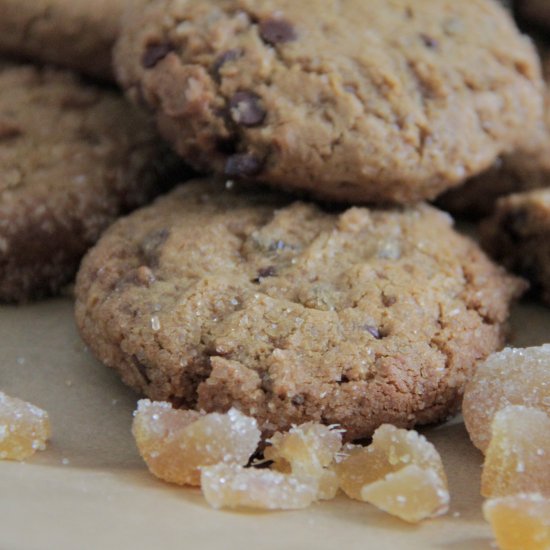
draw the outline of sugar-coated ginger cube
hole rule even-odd
[[[363,501],[367,501],[405,520],[414,522],[443,514],[448,510],[449,496],[446,477],[441,459],[435,448],[421,435],[416,432],[396,428],[390,425],[383,425],[374,434],[372,444],[367,447],[348,445],[343,449],[349,455],[338,463],[335,468],[340,482],[340,487],[349,497]]]
[[[264,457],[273,462],[272,468],[280,472],[315,478],[319,480],[319,498],[324,500],[333,499],[338,490],[338,480],[334,471],[330,469],[337,454],[342,448],[342,434],[339,430],[316,423],[311,422],[290,428],[289,432],[275,434],[269,441],[270,445],[264,450]]]
[[[45,450],[47,441],[51,435],[51,428],[47,412],[25,401],[8,396],[0,391],[0,459],[5,459],[22,461],[31,456],[38,450]]]
[[[286,510],[306,508],[317,500],[318,490],[318,481],[314,478],[303,478],[267,469],[246,468],[233,464],[221,464],[201,468],[201,485],[204,496],[210,505],[215,508],[242,508],[272,510]]]
[[[491,425],[496,412],[510,405],[521,405],[538,409],[550,415],[550,343],[542,346],[523,349],[509,348],[493,354],[479,365],[473,378],[466,386],[463,404],[463,414],[466,427],[473,443],[485,454],[491,439]]]
[[[363,486],[361,493],[362,500],[371,503],[380,509],[411,523],[416,523],[425,519],[439,516],[447,512],[449,505],[449,494],[447,488],[443,485],[439,476],[433,469],[424,469],[414,464],[405,467],[397,472],[387,474],[382,480]]]
[[[221,463],[243,465],[247,464],[251,456],[255,451],[260,440],[260,433],[255,419],[245,416],[234,408],[224,414],[214,413],[202,415],[194,411],[173,409],[169,403],[141,400],[134,414],[132,431],[139,450],[149,469],[155,476],[172,483],[198,486],[200,482],[200,467]]]
[[[494,497],[525,493],[541,493],[550,498],[550,417],[540,410],[521,406],[509,406],[496,413],[492,426],[492,439],[486,454],[482,477],[482,494],[486,497]]]
[[[518,494],[510,496],[490,499],[484,503],[483,510],[485,517],[490,523],[498,545],[501,550],[550,550],[550,500],[539,494]]]

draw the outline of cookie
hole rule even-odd
[[[165,150],[147,118],[115,92],[84,84],[71,74],[62,71],[42,70],[29,66],[5,66],[0,72],[0,301],[22,301],[55,293],[75,275],[80,258],[97,239],[102,231],[119,215],[145,203],[160,191],[180,162]]]
[[[76,283],[76,319],[84,340],[101,362],[117,370],[126,384],[155,400],[168,400],[178,406],[208,411],[225,411],[233,406],[257,418],[265,436],[310,420],[343,426],[349,440],[368,436],[383,422],[405,427],[443,420],[458,409],[465,381],[469,378],[477,362],[502,345],[510,300],[524,287],[489,261],[476,244],[453,231],[449,216],[426,205],[406,209],[329,211],[259,189],[224,188],[223,182],[204,180],[189,183],[113,225],[84,259]]]
[[[526,143],[521,150],[497,160],[494,166],[486,172],[468,181],[465,185],[447,192],[438,201],[439,206],[457,216],[475,219],[489,215],[493,210],[498,199],[503,196],[529,190],[546,187],[550,187],[550,55],[548,51],[543,51],[543,65],[546,82],[545,93],[544,115],[541,119],[539,127],[534,133],[530,143]]]
[[[519,34],[509,14],[493,0],[471,0],[467,2],[419,0],[349,0],[342,2],[319,0],[153,0],[146,9],[129,13],[115,51],[115,65],[120,83],[134,99],[145,102],[155,111],[160,131],[184,158],[201,171],[213,171],[229,178],[246,178],[336,201],[408,202],[432,197],[490,166],[498,155],[519,145],[541,114],[540,66],[530,41]]]
[[[126,4],[127,0],[0,0],[0,52],[63,66],[77,70],[93,76],[108,79],[113,79],[111,58],[113,45],[118,34],[120,19]],[[134,3],[144,0],[129,0]]]
[[[520,19],[529,24],[548,30],[550,30],[550,3],[546,0],[515,0],[515,8]]]
[[[550,189],[542,189],[529,192],[510,195],[499,200],[494,213],[492,217],[484,221],[481,227],[482,242],[485,248],[498,260],[515,272],[519,273],[531,282],[536,293],[541,296],[544,302],[550,306]]]

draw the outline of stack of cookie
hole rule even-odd
[[[125,382],[148,397],[203,411],[224,411],[233,406],[257,418],[265,436],[309,420],[342,425],[348,439],[368,437],[384,421],[404,428],[444,420],[459,408],[464,385],[479,361],[504,344],[510,302],[524,290],[524,283],[491,262],[473,242],[453,231],[451,217],[423,203],[490,167],[498,157],[530,144],[543,112],[541,66],[531,41],[519,33],[508,13],[494,0],[344,0],[148,0],[129,5],[114,56],[117,79],[130,98],[148,109],[161,136],[184,161],[206,176],[183,185],[109,228],[82,262],[77,281],[76,318],[84,340],[103,363],[118,370]],[[128,130],[125,153],[108,157],[122,185],[144,188],[137,174],[126,166],[127,152],[152,141]],[[90,117],[86,101],[79,102],[77,133],[59,132],[72,144],[78,136],[98,150],[123,124],[110,125],[93,134],[78,127]],[[53,120],[65,117],[73,102],[39,100]],[[15,154],[27,128],[5,132]],[[64,170],[66,156],[50,155],[46,169]],[[43,164],[31,162],[22,173],[27,179],[43,173]],[[86,183],[71,201],[98,194],[97,187]],[[25,220],[30,209],[11,207],[12,219]],[[77,175],[86,178],[96,163],[86,161]],[[22,187],[18,184],[2,192],[2,204]],[[40,247],[34,237],[26,258],[35,258]],[[24,30],[30,36],[42,36],[34,22]],[[16,247],[1,235],[10,250],[27,247],[21,236]],[[62,210],[72,214],[77,208],[70,201]],[[69,225],[67,235],[80,234]],[[116,197],[129,195],[125,186]]]
[[[516,1],[518,18],[535,40],[542,60],[543,72],[546,82],[544,92],[544,113],[530,139],[522,144],[518,150],[498,158],[493,167],[468,181],[465,185],[444,194],[439,201],[440,206],[457,216],[477,220],[485,217],[481,224],[482,244],[490,254],[509,268],[529,280],[534,295],[550,306],[550,45],[548,33],[550,29],[550,4],[544,1],[532,0]]]

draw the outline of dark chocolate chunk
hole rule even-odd
[[[231,49],[224,52],[218,56],[214,62],[213,67],[213,71],[216,76],[219,76],[220,68],[225,64],[231,61],[238,59],[242,54],[242,50],[238,49]]]
[[[18,137],[23,133],[21,127],[16,123],[8,120],[0,119],[0,140],[5,140],[12,139]]]
[[[233,155],[227,159],[225,167],[225,174],[230,177],[251,177],[260,173],[263,167],[263,161],[254,156],[253,154],[237,154]]]
[[[427,34],[422,33],[421,32],[420,37],[423,42],[425,46],[431,49],[436,49],[438,46],[438,41]]]
[[[297,39],[297,35],[294,26],[286,20],[281,18],[271,18],[261,21],[260,24],[259,29],[262,40],[271,45],[290,42]]]
[[[267,267],[259,269],[258,274],[258,275],[253,281],[253,282],[258,283],[260,283],[262,279],[272,277],[276,274],[276,270],[275,266],[267,266]]]
[[[262,105],[260,96],[251,91],[243,90],[234,94],[230,101],[230,113],[232,118],[236,123],[244,126],[253,127],[262,124],[266,116],[266,112]]]
[[[168,54],[174,50],[173,45],[167,42],[163,43],[155,44],[148,45],[142,57],[142,63],[143,67],[147,69],[154,68],[158,63],[160,61],[165,58]]]

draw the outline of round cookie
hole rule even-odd
[[[230,178],[247,178],[281,187],[302,190],[319,197],[340,201],[407,202],[432,197],[490,166],[499,154],[513,149],[524,140],[540,116],[542,106],[539,63],[530,40],[520,35],[508,13],[494,0],[413,0],[302,0],[153,0],[146,9],[133,11],[125,21],[115,53],[115,67],[120,84],[137,100],[144,101],[154,110],[161,133],[196,169],[221,173]]]
[[[113,79],[112,62],[112,49],[118,34],[120,19],[128,0],[0,0],[0,51],[5,54],[29,58],[68,67],[102,79]],[[146,0],[131,0],[133,5]]]
[[[76,319],[84,340],[100,361],[117,370],[128,385],[156,400],[168,400],[179,406],[209,411],[224,411],[233,406],[257,418],[264,435],[310,420],[343,426],[349,440],[368,436],[383,422],[405,427],[443,420],[458,409],[464,385],[478,361],[502,345],[510,300],[523,289],[523,284],[492,264],[473,242],[453,231],[449,216],[424,204],[410,209],[326,211],[311,203],[292,202],[288,197],[236,187],[226,189],[221,181],[191,181],[153,204],[115,223],[85,258],[77,279]]]
[[[181,163],[159,143],[159,138],[146,117],[125,101],[119,94],[83,83],[69,73],[26,66],[4,65],[0,70],[0,301],[17,302],[55,293],[74,277],[81,257],[97,239],[102,231],[121,214],[145,203],[165,187],[173,170]]]
[[[520,150],[505,156],[497,161],[492,168],[480,175],[470,180],[463,186],[450,190],[439,199],[437,204],[454,215],[475,219],[489,214],[494,210],[497,200],[501,197],[512,194],[550,186],[550,55],[545,47],[541,52],[546,83],[545,92],[544,116],[540,120],[539,128],[533,133],[530,143],[525,143]]]

